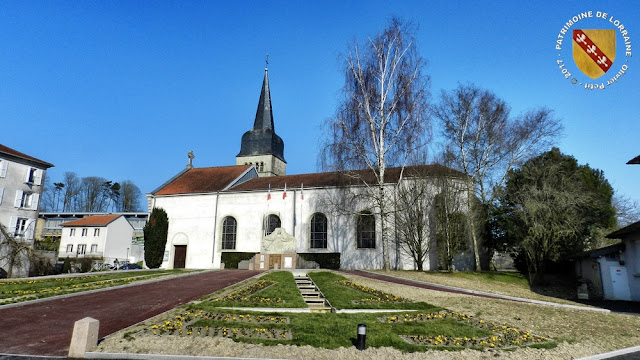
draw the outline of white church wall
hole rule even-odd
[[[383,255],[380,217],[376,215],[376,243],[374,249],[357,249],[356,233],[357,213],[368,210],[375,213],[368,197],[346,196],[347,191],[352,194],[365,191],[363,187],[352,187],[348,190],[332,188],[304,188],[304,199],[301,198],[300,185],[290,184],[285,200],[282,189],[271,191],[271,199],[267,201],[267,191],[254,191],[240,192],[226,191],[219,194],[195,194],[172,196],[159,196],[154,199],[156,207],[165,208],[169,217],[169,232],[166,250],[170,256],[163,263],[162,268],[173,268],[175,245],[187,245],[186,268],[220,268],[221,252],[260,252],[264,230],[265,219],[270,213],[279,216],[282,228],[296,239],[297,253],[340,253],[341,269],[378,269],[383,267]],[[388,221],[390,238],[389,250],[391,267],[409,270],[417,268],[412,258],[397,247],[393,216]],[[327,249],[310,249],[310,218],[316,213],[323,213],[327,218]],[[236,248],[222,250],[222,221],[228,216],[235,218],[237,223]],[[425,270],[437,269],[437,251],[434,234],[430,230],[431,250],[423,265]],[[435,185],[430,191],[435,196],[437,189]],[[394,188],[389,185],[389,192]]]
[[[167,213],[169,220],[167,243],[164,251],[170,255],[162,262],[161,268],[173,268],[175,257],[175,245],[187,245],[186,268],[210,269],[219,267],[219,259],[216,267],[213,251],[214,217],[216,194],[199,194],[197,195],[163,196],[156,197],[154,207],[163,208]]]

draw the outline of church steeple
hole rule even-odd
[[[268,70],[266,67],[261,91],[253,129],[256,130],[265,129],[269,129],[274,130],[273,116],[272,112],[271,101],[268,77]]]
[[[268,74],[268,70],[266,67],[253,128],[245,133],[242,137],[240,153],[236,156],[236,164],[240,165],[245,164],[255,164],[260,176],[270,176],[285,175],[286,169],[286,162],[284,158],[284,142],[275,132],[271,102]]]

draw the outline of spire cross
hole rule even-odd
[[[266,68],[268,68],[268,63],[269,65],[268,60],[269,54],[266,54],[266,60],[265,58]]]

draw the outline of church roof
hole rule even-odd
[[[246,156],[267,155],[273,155],[285,162],[284,157],[284,142],[275,132],[272,109],[267,69],[265,69],[264,77],[258,105],[253,128],[242,135],[241,148],[238,157]]]
[[[301,186],[302,184],[306,187],[327,187],[351,185],[360,185],[364,181],[368,183],[376,183],[375,174],[369,170],[358,170],[360,171],[340,172],[329,172],[255,178],[232,187],[228,190],[235,191],[267,190],[270,186],[273,189],[283,189],[286,183],[288,187],[292,188]],[[409,166],[404,168],[403,177],[425,176],[446,175],[456,177],[466,177],[463,173],[459,172],[438,164],[431,165]],[[402,168],[396,167],[394,168],[387,168],[385,172],[385,183],[395,183],[399,181]]]
[[[156,195],[173,195],[178,194],[201,193],[215,192],[224,190],[233,184],[252,167],[249,165],[240,165],[236,166],[213,167],[203,168],[195,168],[187,169],[163,186],[152,193]]]
[[[55,166],[52,164],[44,161],[28,155],[8,147],[0,144],[0,155],[4,154],[32,162],[36,163],[46,168],[49,168]]]
[[[243,176],[253,167],[250,165],[231,166],[187,169],[154,192],[153,195],[167,195],[205,193],[224,191],[265,191],[270,187],[275,190],[284,188],[286,183],[289,188],[299,187],[304,184],[306,188],[328,187],[352,185],[361,185],[363,181],[370,183],[376,182],[374,173],[369,170],[365,170],[346,172],[328,172],[268,177],[255,177],[245,181],[238,181],[249,178]],[[408,166],[404,168],[403,177],[444,175],[461,178],[466,176],[462,173],[438,164],[432,165]],[[385,183],[391,183],[398,182],[402,168],[387,168],[385,174]]]
[[[98,215],[90,216],[76,220],[71,221],[63,223],[59,226],[72,227],[77,227],[88,226],[99,227],[106,226],[110,223],[114,221],[122,215],[120,214],[111,214],[107,215]]]

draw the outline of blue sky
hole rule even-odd
[[[511,105],[513,115],[532,107],[549,106],[564,123],[565,135],[558,144],[562,152],[603,171],[615,190],[640,202],[640,165],[624,164],[640,153],[640,101],[639,62],[624,56],[619,31],[615,34],[619,45],[613,69],[629,64],[621,80],[603,90],[586,90],[564,78],[555,60],[564,59],[573,74],[586,78],[572,63],[571,40],[566,40],[561,51],[554,49],[560,29],[575,15],[587,11],[604,11],[623,23],[633,46],[640,37],[640,6],[632,1],[599,2],[579,1],[504,2],[498,1],[129,1],[1,1],[0,12],[0,143],[54,164],[47,177],[57,182],[67,170],[82,176],[100,176],[116,181],[130,179],[147,194],[186,166],[188,150],[195,151],[195,167],[234,165],[242,134],[252,128],[265,64],[265,54],[269,54],[269,74],[276,132],[284,139],[288,174],[316,172],[320,126],[333,115],[343,82],[340,57],[354,38],[364,39],[382,29],[391,15],[418,23],[418,46],[428,65],[434,102],[442,90],[451,90],[460,82],[471,82],[491,90]],[[615,28],[605,19],[586,18],[571,28]],[[598,83],[610,78],[607,73]]]

